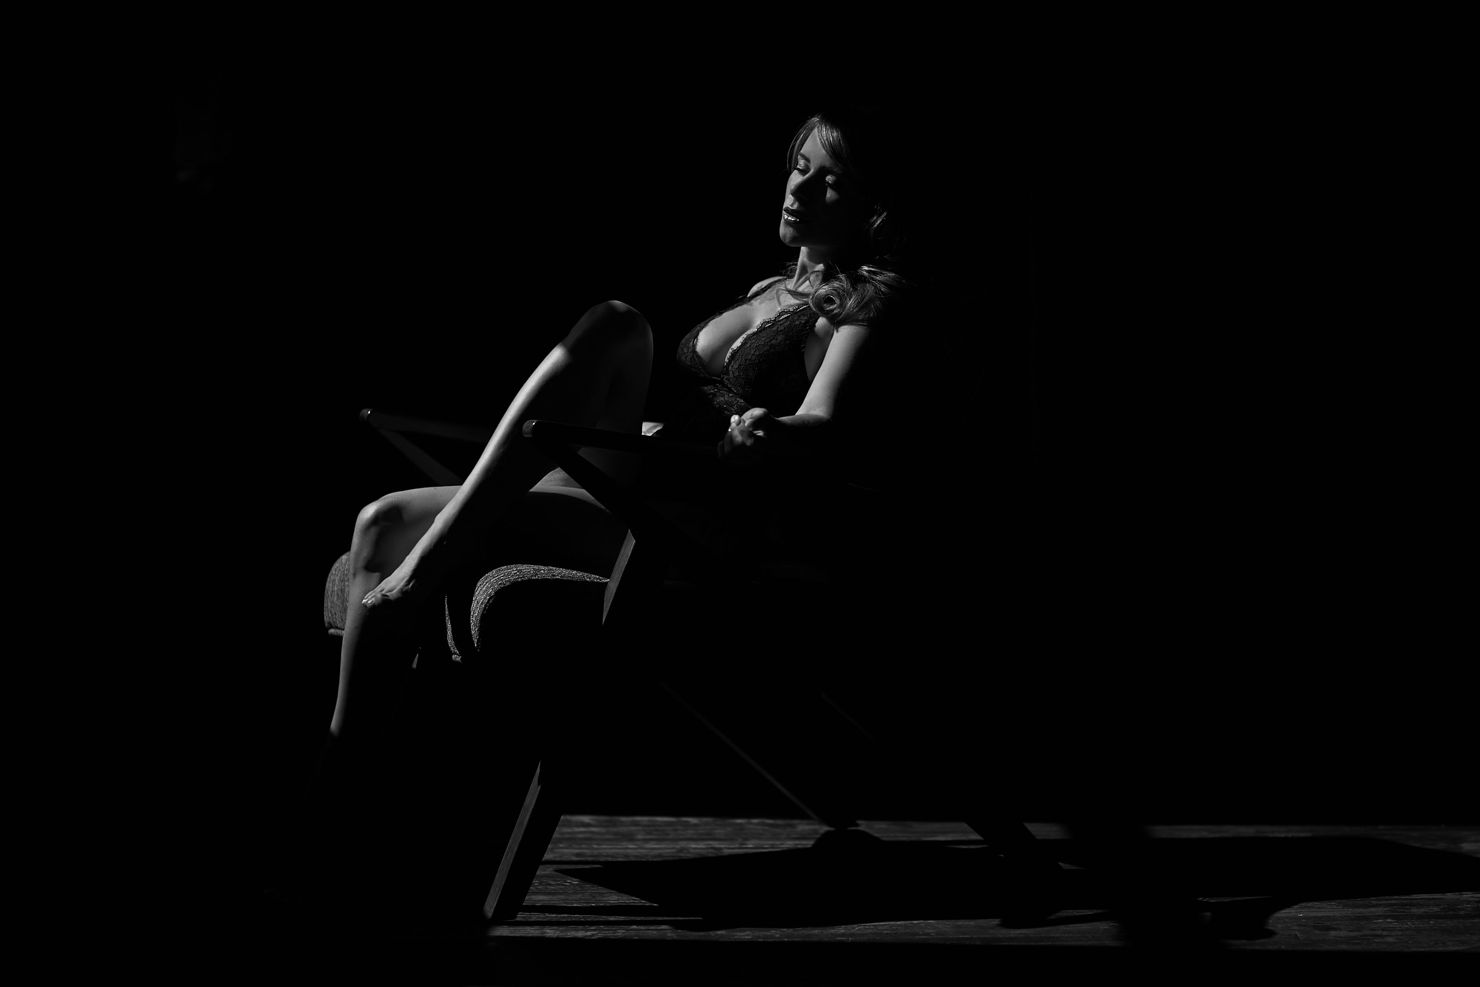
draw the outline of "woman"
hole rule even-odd
[[[639,430],[647,399],[653,344],[648,321],[630,305],[612,300],[591,308],[537,366],[510,403],[464,484],[393,492],[360,511],[350,549],[350,582],[335,708],[315,787],[316,810],[305,873],[314,884],[326,880],[334,899],[352,911],[369,901],[360,882],[383,880],[387,846],[406,844],[404,813],[424,813],[426,805],[388,780],[387,764],[416,764],[416,757],[392,743],[387,725],[423,608],[454,571],[508,561],[537,562],[595,572],[611,571],[626,528],[520,434],[528,419],[548,419],[632,433]],[[877,116],[829,111],[806,120],[791,142],[778,236],[797,256],[782,276],[763,279],[728,307],[694,327],[681,341],[677,359],[685,387],[657,438],[717,442],[718,457],[696,467],[706,491],[723,491],[716,515],[739,500],[747,517],[756,513],[734,464],[781,452],[789,462],[845,456],[859,433],[875,436],[867,370],[900,314],[906,282],[900,270],[904,239],[890,142]],[[785,505],[801,504],[809,540],[825,539],[824,528],[848,541],[850,528],[831,504],[789,495]],[[437,853],[457,853],[448,826],[486,826],[487,810],[466,808],[437,815]],[[582,454],[624,482],[653,480],[620,454],[588,449]],[[441,798],[437,780],[417,763],[407,780]],[[413,868],[425,875],[438,868],[420,847]],[[446,873],[467,870],[460,859],[451,859]],[[400,900],[426,901],[438,895],[398,895]],[[320,854],[321,839],[334,849]]]
[[[835,454],[866,412],[864,365],[886,313],[895,310],[905,281],[899,270],[904,242],[891,142],[876,115],[833,111],[808,118],[792,141],[779,220],[779,239],[798,254],[786,274],[757,282],[739,301],[694,328],[680,343],[678,360],[688,388],[659,436],[718,441],[719,458],[737,460],[771,451],[820,456]],[[383,497],[363,510],[356,521],[350,553],[351,574],[337,697],[329,732],[336,738],[373,731],[377,698],[408,651],[417,604],[429,598],[453,568],[536,531],[543,562],[599,572],[610,571],[625,529],[562,471],[554,470],[521,435],[522,422],[537,417],[627,432],[638,432],[647,396],[653,348],[651,329],[639,311],[611,300],[590,309],[536,368],[515,396],[463,485],[405,490]],[[618,478],[633,479],[635,466],[619,454],[588,449],[585,456]]]

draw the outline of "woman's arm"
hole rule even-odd
[[[869,326],[850,324],[835,329],[822,362],[802,403],[795,414],[774,418],[766,408],[751,409],[739,416],[732,416],[731,426],[720,444],[721,456],[760,452],[808,455],[827,451],[832,444],[833,426],[840,407],[846,407],[849,379],[855,375],[870,334]]]
[[[821,364],[797,413],[787,419],[819,419],[827,422],[835,418],[840,407],[846,404],[849,380],[856,376],[861,357],[870,339],[871,329],[866,325],[848,324],[834,329]]]

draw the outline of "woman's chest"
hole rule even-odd
[[[720,314],[701,329],[695,339],[695,353],[710,375],[721,376],[728,360],[753,333],[764,330],[771,321],[786,308],[796,306],[794,301],[785,306],[773,291]],[[802,318],[805,323],[804,340],[800,340],[808,380],[814,377],[822,361],[832,334],[832,327],[826,319],[811,316]]]

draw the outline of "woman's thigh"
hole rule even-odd
[[[487,531],[465,565],[483,571],[500,565],[518,563],[559,566],[605,575],[611,570],[626,534],[626,528],[562,470],[552,470]],[[388,494],[367,507],[360,517],[361,528],[374,531],[376,537],[364,543],[363,568],[377,572],[393,568],[409,553],[458,490],[456,486],[407,489]]]
[[[520,563],[556,566],[604,575],[610,572],[625,538],[626,527],[561,470],[554,470],[533,487],[520,502],[493,526],[476,561],[476,567],[486,570],[501,565]]]

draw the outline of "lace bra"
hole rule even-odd
[[[806,345],[815,330],[818,314],[804,301],[785,308],[740,336],[730,347],[719,373],[712,374],[697,353],[698,334],[718,317],[755,299],[755,294],[745,296],[696,325],[680,341],[676,357],[685,385],[685,394],[663,431],[706,438],[718,438],[731,416],[756,407],[768,408],[774,416],[795,414],[810,388],[805,359]]]

